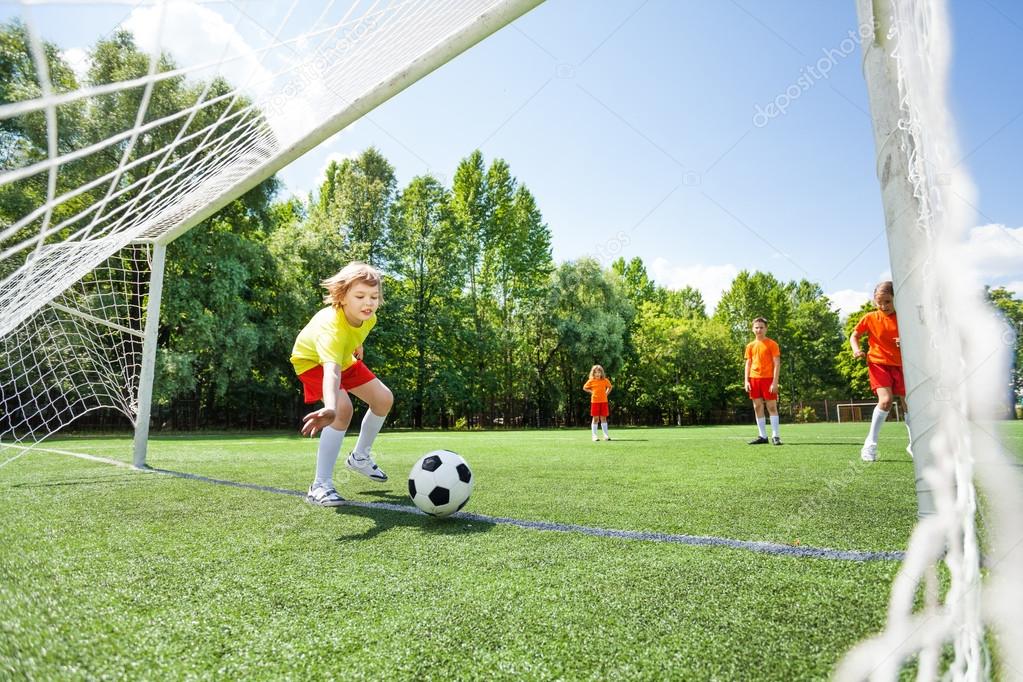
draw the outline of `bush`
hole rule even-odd
[[[795,421],[798,423],[814,423],[818,421],[818,418],[816,412],[812,406],[805,406],[795,412]]]

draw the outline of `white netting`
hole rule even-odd
[[[262,7],[275,22],[271,28],[235,3],[222,3],[217,13],[194,1],[138,3],[122,28],[135,28],[134,41],[147,60],[144,69],[115,68],[101,78],[81,77],[69,84],[68,69],[56,61],[40,30],[48,21],[74,21],[61,3],[20,1],[23,47],[7,52],[12,75],[32,74],[31,81],[4,90],[11,101],[0,101],[0,191],[29,203],[0,212],[0,319],[0,359],[11,379],[2,384],[4,412],[0,446],[12,438],[39,439],[97,404],[115,406],[133,418],[137,397],[137,348],[125,349],[124,371],[107,371],[109,342],[98,329],[85,334],[54,301],[76,310],[68,290],[122,251],[142,242],[165,244],[401,90],[540,2],[536,0],[344,0]],[[176,21],[178,41],[194,26],[196,41],[223,46],[217,58],[191,59],[163,40],[164,27]],[[102,373],[60,375],[59,360],[91,342],[101,343],[89,362]],[[88,307],[97,320],[108,314],[120,320],[113,329],[132,337],[143,329],[143,309],[136,306],[125,320],[120,309]],[[8,22],[8,49],[17,42],[17,26]],[[46,378],[38,389],[25,387],[33,373]],[[118,397],[106,379],[122,373]],[[121,285],[138,285],[135,270]]]
[[[944,0],[860,0],[860,18],[887,32],[876,47],[867,49],[867,73],[897,90],[897,125],[888,128],[883,105],[875,107],[875,123],[883,127],[879,142],[879,166],[886,203],[892,264],[903,345],[911,340],[912,353],[903,352],[922,517],[912,535],[905,560],[894,583],[885,631],[852,649],[838,670],[839,680],[896,679],[905,663],[915,659],[920,679],[986,679],[993,673],[985,626],[991,626],[1002,671],[1007,678],[1023,678],[1019,644],[1023,639],[1018,615],[1023,608],[1023,541],[1019,525],[1023,518],[1023,486],[1019,472],[998,442],[995,421],[1003,416],[1011,337],[983,301],[981,284],[959,255],[972,221],[973,187],[961,165],[946,100],[951,39]],[[986,495],[989,546],[983,547],[990,576],[984,577],[976,522],[979,504],[975,478]],[[885,66],[873,72],[871,49],[886,49]],[[876,83],[869,83],[875,100],[885,100]]]
[[[131,246],[123,249],[44,307],[36,311],[12,333],[0,337],[0,392],[0,439],[5,443],[33,442],[91,411],[104,408],[116,409],[134,421],[143,339],[138,327],[145,308],[150,268],[150,246]]]

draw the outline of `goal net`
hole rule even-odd
[[[996,675],[988,642],[994,640],[1004,677],[1019,677],[1023,662],[1018,644],[1023,641],[1023,544],[1018,533],[1023,516],[1023,484],[1018,468],[999,443],[996,420],[1004,416],[1011,336],[983,300],[981,282],[958,255],[973,221],[973,187],[960,162],[947,101],[950,31],[945,0],[856,0],[863,33],[864,69],[870,101],[896,302],[903,313],[899,319],[920,518],[912,533],[906,557],[893,584],[884,631],[853,648],[836,671],[838,680],[897,680],[906,662],[916,663],[918,679],[984,679]],[[979,534],[978,519],[987,525]]]
[[[274,7],[275,25],[263,25],[240,8],[214,13],[202,1],[139,2],[122,28],[133,26],[142,61],[107,64],[95,53],[87,73],[78,73],[45,34],[45,27],[68,24],[69,11],[64,3],[20,2],[18,15],[5,10],[3,22],[3,98],[0,111],[0,464],[89,411],[104,408],[120,410],[141,429],[148,425],[147,392],[153,369],[143,359],[155,351],[156,324],[146,327],[147,309],[160,310],[149,266],[169,242],[401,90],[538,4],[542,0],[410,0],[330,2],[311,7],[296,0]],[[205,23],[214,29],[197,39],[211,41],[220,52],[214,59],[174,59],[162,32],[172,22]],[[76,4],[73,17],[85,23],[105,6]]]

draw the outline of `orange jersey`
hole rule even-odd
[[[612,386],[611,382],[605,378],[591,378],[584,384],[583,389],[592,391],[591,399],[591,403],[604,403],[608,402],[607,393],[611,390]]]
[[[878,310],[865,314],[855,328],[856,333],[860,335],[867,333],[869,349],[867,355],[868,363],[902,367],[901,352],[895,340],[899,337],[897,318],[895,313],[888,315]]]
[[[779,345],[773,340],[765,337],[763,341],[754,340],[747,345],[745,351],[745,360],[751,361],[749,378],[774,378],[774,358],[781,355]]]

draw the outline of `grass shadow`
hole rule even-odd
[[[334,508],[337,514],[363,517],[373,521],[374,525],[363,532],[340,536],[336,539],[340,542],[371,539],[393,528],[418,528],[424,533],[435,535],[468,535],[489,532],[497,523],[461,517],[457,514],[444,518],[438,518],[420,513],[407,497],[403,497],[408,505],[391,503],[387,506],[374,507],[374,503],[348,504]],[[393,508],[396,506],[407,506],[407,511]],[[379,496],[384,496],[393,494],[381,492]]]

